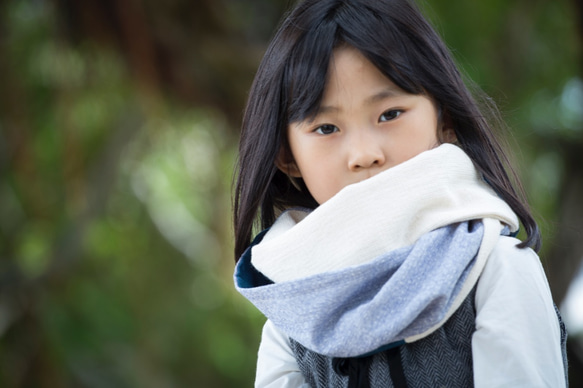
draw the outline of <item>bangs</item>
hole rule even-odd
[[[325,21],[314,28],[308,30],[300,39],[290,53],[289,60],[283,74],[283,94],[287,94],[289,103],[287,110],[287,114],[290,123],[304,120],[315,115],[319,108],[328,78],[328,69],[332,53],[336,45],[336,37],[338,26],[332,19],[331,21]]]
[[[327,82],[329,65],[335,49],[344,45],[352,46],[358,50],[391,81],[406,92],[412,94],[423,94],[427,89],[422,75],[427,73],[423,67],[424,61],[415,54],[428,49],[418,46],[423,45],[422,39],[416,39],[412,31],[412,26],[405,21],[392,16],[399,15],[399,10],[392,9],[390,13],[385,10],[375,8],[378,4],[364,2],[360,4],[338,1],[328,10],[325,18],[311,21],[313,25],[299,26],[292,23],[290,27],[299,29],[303,31],[289,54],[282,77],[282,90],[289,123],[302,121],[314,117],[318,112]]]

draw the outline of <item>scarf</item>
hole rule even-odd
[[[469,157],[455,145],[444,144],[364,181],[346,187],[325,203],[312,211],[293,209],[282,214],[270,229],[261,233],[238,262],[235,271],[235,287],[259,309],[283,332],[309,349],[331,357],[355,357],[425,337],[441,326],[457,309],[476,283],[488,257],[504,228],[512,232],[518,229],[517,218],[507,204],[499,198],[481,178]]]

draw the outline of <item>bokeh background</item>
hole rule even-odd
[[[283,0],[0,0],[0,387],[240,387],[252,385],[262,316],[232,289],[231,185],[241,114],[254,72],[278,21],[291,2]],[[583,313],[582,300],[564,301],[570,285],[578,278],[583,249],[583,8],[581,0],[425,0],[421,4],[454,53],[463,71],[498,102],[512,131],[507,135],[545,240],[541,257],[557,304],[565,311],[571,333],[569,344],[571,386],[583,387],[583,323],[575,318]]]

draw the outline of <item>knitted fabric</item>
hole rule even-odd
[[[482,180],[467,155],[455,145],[442,145],[362,182],[348,186],[331,199],[310,213],[294,210],[284,213],[267,233],[262,233],[238,262],[235,273],[236,288],[268,317],[280,330],[314,351],[333,357],[350,357],[362,355],[399,341],[413,342],[429,335],[440,327],[458,308],[475,285],[489,254],[498,240],[503,224],[513,231],[519,226],[516,217],[510,209]]]
[[[459,147],[449,144],[443,144],[361,182],[347,186],[329,200],[310,212],[294,209],[281,215],[260,243],[252,247],[251,259],[253,266],[274,282],[290,281],[321,273],[342,269],[368,262],[388,252],[414,244],[420,237],[436,229],[455,223],[473,220],[494,219],[508,226],[513,233],[518,229],[518,219],[512,210],[484,181],[471,160]],[[494,237],[499,236],[499,230],[495,230]]]
[[[446,319],[459,295],[467,285],[467,281],[475,266],[475,259],[483,237],[484,229],[482,222],[465,222],[444,227],[424,235],[414,245],[393,251],[369,263],[341,270],[324,273],[291,282],[264,284],[250,284],[252,269],[247,255],[241,258],[237,274],[237,285],[240,292],[252,302],[271,320],[287,334],[307,347],[323,354],[336,357],[347,357],[360,356],[396,342],[401,342],[437,327]]]

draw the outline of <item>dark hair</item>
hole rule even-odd
[[[459,145],[469,156],[479,171],[500,197],[506,201],[523,223],[527,237],[520,247],[532,246],[537,251],[540,246],[540,235],[537,225],[530,212],[521,186],[500,143],[496,138],[490,123],[498,124],[502,122],[495,106],[488,98],[482,112],[466,86],[448,50],[438,35],[412,2],[405,0],[307,0],[300,3],[284,20],[270,44],[260,65],[250,92],[242,124],[234,202],[235,255],[237,260],[250,243],[254,227],[267,228],[274,222],[278,211],[293,206],[315,208],[317,204],[301,180],[296,186],[274,165],[280,151],[289,152],[286,133],[288,124],[314,116],[319,107],[326,82],[329,63],[333,50],[342,45],[349,45],[357,49],[386,76],[402,89],[411,94],[426,94],[432,97],[440,109],[444,123],[455,131]]]

